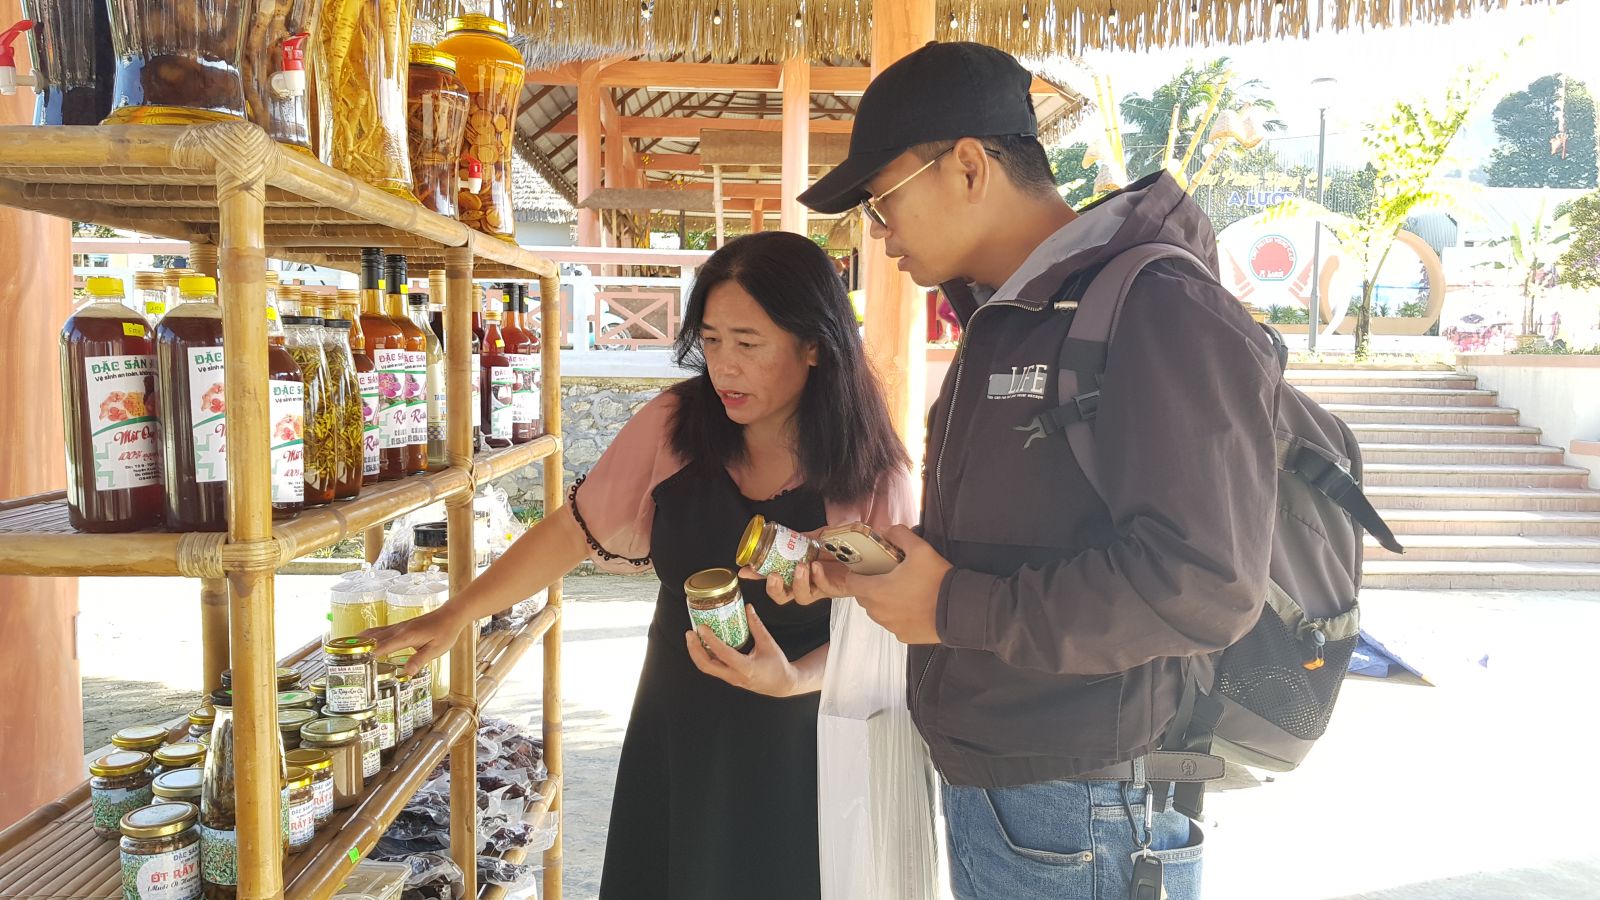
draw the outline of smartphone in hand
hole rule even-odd
[[[854,573],[864,575],[881,575],[890,572],[904,560],[904,553],[865,524],[853,523],[827,528],[819,532],[816,539],[821,545],[824,553],[831,556]]]

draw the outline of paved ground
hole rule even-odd
[[[1437,685],[1411,678],[1349,679],[1330,733],[1300,770],[1286,775],[1241,772],[1211,798],[1206,897],[1233,900],[1493,900],[1508,898],[1590,899],[1600,895],[1600,850],[1585,828],[1598,795],[1590,764],[1600,737],[1595,710],[1600,592],[1546,594],[1371,591],[1363,599],[1370,628],[1392,634],[1436,633],[1436,640],[1405,642]],[[564,657],[567,740],[567,896],[583,900],[596,894],[614,770],[635,687],[655,590],[650,579],[596,576],[568,579],[569,607]],[[194,583],[163,579],[83,579],[80,631],[88,748],[104,743],[113,729],[180,711],[195,701],[200,663]],[[297,646],[320,629],[329,577],[295,576],[278,579],[279,647]],[[536,725],[540,715],[540,664],[531,657],[518,669],[489,711]]]

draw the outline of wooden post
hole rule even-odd
[[[63,488],[66,483],[61,407],[57,397],[57,334],[72,309],[70,224],[67,220],[0,206],[0,302],[6,312],[6,327],[0,331],[0,353],[8,376],[0,386],[0,498],[21,497]],[[0,660],[0,678],[12,687],[0,719],[0,770],[8,780],[0,793],[0,829],[82,782],[82,699],[75,630],[78,607],[78,579],[0,577],[0,634],[5,634],[8,651]],[[0,96],[0,125],[27,125],[32,123],[35,95],[25,87],[12,96]],[[18,0],[0,0],[0,28],[23,17]],[[18,53],[19,74],[31,68],[29,53]]]
[[[866,343],[869,356],[886,392],[891,418],[913,458],[913,472],[919,467],[924,444],[925,390],[925,324],[924,293],[884,254],[881,244],[870,240],[869,230],[863,241],[866,297]],[[934,39],[934,0],[886,0],[875,5],[872,42],[872,68],[875,75],[894,62]]]
[[[230,656],[228,583],[225,578],[204,578],[200,580],[201,620],[203,655],[202,690],[208,693],[221,687],[221,673],[230,666]]]
[[[796,199],[809,184],[809,151],[811,95],[810,86],[810,67],[803,56],[797,55],[785,60],[782,71],[783,143],[781,178],[781,229],[803,235],[809,234],[807,208]]]
[[[716,249],[720,249],[725,243],[725,214],[723,194],[722,172],[721,165],[713,166],[713,197],[715,221],[715,227]]]
[[[465,897],[476,897],[477,813],[476,747],[478,720],[476,689],[477,623],[472,623],[462,631],[452,651],[450,663],[450,705],[469,716],[469,726],[450,751],[451,793],[451,856],[464,872]],[[446,330],[447,408],[454,410],[470,409],[470,359],[473,256],[470,248],[449,248],[446,253],[447,293]],[[466,589],[473,577],[475,568],[473,492],[469,491],[447,500],[448,555],[451,561],[449,579],[452,596]],[[471,418],[468,414],[448,416],[447,457],[450,466],[469,470],[472,464]]]
[[[561,780],[564,772],[564,756],[561,668],[563,623],[559,615],[543,639],[543,733],[545,762],[551,778]],[[559,436],[562,432],[562,399],[560,389],[561,341],[548,338],[551,332],[547,327],[541,347],[541,367],[545,387],[541,395],[543,427],[547,433]],[[555,844],[544,854],[543,900],[562,900],[562,886],[564,827],[562,812],[564,792],[558,792],[549,809],[557,826]],[[564,501],[564,471],[563,452],[558,450],[543,460],[544,509],[548,515]],[[556,276],[540,278],[541,323],[559,322],[560,284]],[[563,602],[563,582],[559,580],[548,588],[548,603],[559,612]]]
[[[753,209],[751,215],[750,233],[759,233],[765,230],[765,201],[759,199],[753,200]]]
[[[600,186],[602,173],[601,122],[602,90],[598,79],[603,65],[596,62],[583,65],[580,73],[577,96],[578,117],[577,182],[577,195],[580,203]],[[578,213],[578,242],[580,246],[597,247],[601,245],[601,229],[597,210],[579,208]]]
[[[385,535],[383,525],[375,525],[363,530],[363,549],[366,562],[370,565],[375,565],[380,558]]]
[[[225,400],[228,413],[229,543],[246,544],[271,540],[268,399],[266,393],[265,251],[264,247],[265,171],[274,151],[269,137],[252,126],[216,126],[204,137],[218,164],[220,290],[225,340]],[[239,900],[271,900],[283,894],[279,825],[282,760],[277,726],[274,590],[272,565],[263,562],[228,573],[235,722],[235,779],[238,849]]]

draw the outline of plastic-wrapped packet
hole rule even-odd
[[[526,889],[534,884],[542,870],[541,866],[530,864],[515,864],[492,856],[479,856],[477,862],[479,884],[493,884],[502,885],[514,890]]]
[[[446,853],[430,853],[411,854],[402,861],[411,867],[411,874],[407,881],[407,888],[401,900],[458,900],[465,896],[464,873]]]
[[[446,510],[443,502],[437,502],[411,512],[394,520],[384,541],[377,564],[381,568],[400,573],[408,573],[410,560],[414,550],[414,527],[419,524],[446,520]]]

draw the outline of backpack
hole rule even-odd
[[[1267,592],[1258,621],[1243,638],[1217,654],[1189,660],[1185,691],[1163,749],[1214,753],[1238,763],[1280,771],[1295,769],[1326,728],[1360,630],[1357,596],[1362,576],[1363,531],[1372,533],[1384,547],[1398,554],[1404,550],[1360,489],[1362,468],[1359,444],[1345,423],[1286,382],[1279,382],[1275,413],[1278,496]],[[1211,269],[1186,249],[1171,244],[1147,243],[1121,252],[1092,277],[1077,303],[1057,303],[1057,308],[1076,308],[1058,359],[1058,394],[1062,405],[1026,426],[1048,435],[1062,433],[1088,481],[1102,496],[1092,432],[1107,357],[1126,296],[1139,272],[1161,258],[1187,261],[1214,280]],[[1175,807],[1198,819],[1204,784],[1179,784]],[[1276,347],[1281,374],[1287,365],[1288,351],[1277,331],[1263,325]]]

